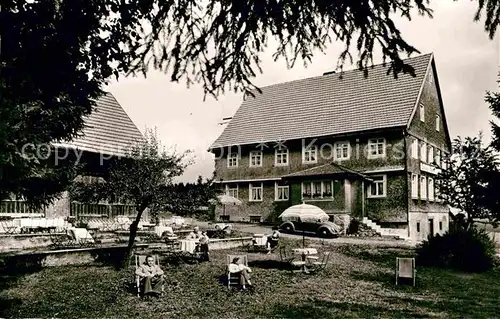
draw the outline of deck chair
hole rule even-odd
[[[240,261],[241,262],[246,266],[248,266],[248,256],[246,255],[227,255],[227,267],[228,265],[227,274],[227,282],[228,288],[231,288],[231,286],[239,286],[240,282],[239,281],[240,278],[238,274],[233,273],[229,272],[229,265],[232,261],[234,258],[239,257]]]
[[[281,261],[290,264],[294,260],[296,256],[288,252],[287,251],[285,246],[280,246],[279,249],[280,257]]]
[[[325,269],[329,261],[329,260],[331,253],[332,252],[326,251],[328,252],[324,252],[321,260],[316,261],[312,262],[312,265],[311,269],[312,271],[316,271]],[[316,257],[314,256],[310,256],[309,258],[307,257],[305,258],[311,259],[311,257]]]
[[[137,269],[140,265],[144,263],[147,256],[148,255],[135,255],[135,269]],[[137,297],[140,297],[140,287],[141,289],[140,282],[140,276],[139,276],[134,273],[136,286],[137,290]],[[153,255],[154,260],[155,264],[159,266],[160,264],[158,255]],[[161,287],[161,295],[165,294],[164,293],[164,280],[163,283]]]
[[[90,247],[95,246],[95,241],[91,235],[86,228],[74,228],[69,230],[71,236],[76,244],[84,247],[88,246]]]
[[[252,244],[254,251],[266,251],[267,249],[267,236],[266,236],[263,234],[254,234]]]
[[[412,279],[413,285],[415,287],[416,275],[415,262],[415,258],[401,258],[397,257],[396,260],[396,285],[398,285],[400,277],[401,278],[403,278]]]

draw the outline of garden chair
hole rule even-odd
[[[280,246],[279,249],[280,257],[281,261],[290,264],[295,259],[295,255],[288,253],[285,246]]]
[[[255,252],[256,251],[266,251],[267,241],[267,236],[266,236],[263,234],[255,234],[253,235],[252,246]]]
[[[416,275],[415,262],[415,258],[401,258],[397,257],[396,260],[396,285],[398,285],[400,277],[401,278],[412,279],[413,285],[415,287]]]
[[[328,251],[323,253],[322,259],[320,262],[319,259],[317,256],[311,256],[305,257],[310,260],[314,260],[318,259],[318,261],[315,261],[310,264],[312,265],[310,269],[310,270],[315,272],[316,271],[320,270],[324,270],[328,264],[331,253],[331,252]]]
[[[140,265],[144,263],[147,256],[148,255],[135,255],[135,269],[137,269]],[[136,286],[137,290],[137,297],[140,297],[140,287],[141,289],[140,280],[140,276],[139,276],[134,273]],[[158,255],[153,255],[154,260],[155,264],[159,266],[160,264]],[[164,280],[163,279],[163,283],[161,287],[161,295],[165,294],[164,293]],[[161,276],[164,277],[164,276],[165,275]]]
[[[231,286],[239,286],[240,283],[239,278],[240,280],[239,274],[237,274],[229,272],[229,266],[234,258],[238,257],[242,263],[246,266],[248,266],[248,256],[246,255],[227,255],[227,267],[228,265],[227,274],[227,280],[228,288],[231,288]]]

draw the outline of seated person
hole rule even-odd
[[[252,272],[250,268],[238,262],[240,261],[239,257],[235,257],[232,261],[228,266],[228,271],[231,273],[235,274],[239,274],[240,279],[240,283],[243,289],[246,289],[246,283],[250,286],[252,286],[250,279],[249,273]]]
[[[199,227],[197,226],[195,226],[193,230],[187,237],[187,239],[194,240],[199,240],[201,236],[201,232],[199,231]]]
[[[268,251],[268,254],[270,254],[273,249],[278,245],[279,241],[279,232],[275,227],[273,233],[273,234],[269,236],[267,236],[267,240],[266,247]]]
[[[208,247],[209,242],[209,238],[206,232],[204,231],[203,231],[199,240],[200,248],[200,250],[203,256],[203,258],[205,261],[209,261],[209,245]]]
[[[164,271],[157,265],[155,265],[154,256],[148,255],[145,260],[144,264],[141,265],[137,268],[135,273],[140,277],[140,282],[142,287],[143,295],[157,295],[161,294],[161,289],[163,282],[163,277]]]

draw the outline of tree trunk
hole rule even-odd
[[[129,263],[130,259],[131,258],[136,236],[137,234],[138,224],[140,221],[143,213],[145,209],[139,209],[137,210],[137,214],[136,218],[132,223],[130,226],[130,232],[128,245],[123,261],[123,266],[127,265]]]

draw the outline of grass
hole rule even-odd
[[[0,317],[31,317],[126,318],[130,317],[153,318],[163,317],[176,318],[354,318],[381,317],[385,318],[432,317],[441,318],[458,317],[491,318],[499,314],[498,298],[500,294],[500,286],[491,283],[498,283],[500,279],[500,270],[479,274],[466,274],[437,269],[417,268],[417,286],[394,286],[395,257],[411,255],[412,251],[402,249],[339,245],[329,246],[325,244],[318,247],[319,251],[332,250],[331,263],[324,272],[313,275],[295,274],[284,268],[276,254],[270,255],[249,253],[249,265],[253,270],[253,282],[256,287],[254,292],[231,291],[224,285],[226,256],[239,251],[212,251],[210,263],[176,266],[163,264],[167,276],[166,293],[160,300],[150,301],[138,299],[134,293],[132,269],[118,271],[106,266],[70,266],[44,269],[36,273],[7,278],[0,296]],[[288,245],[298,245],[302,242],[286,239]]]

